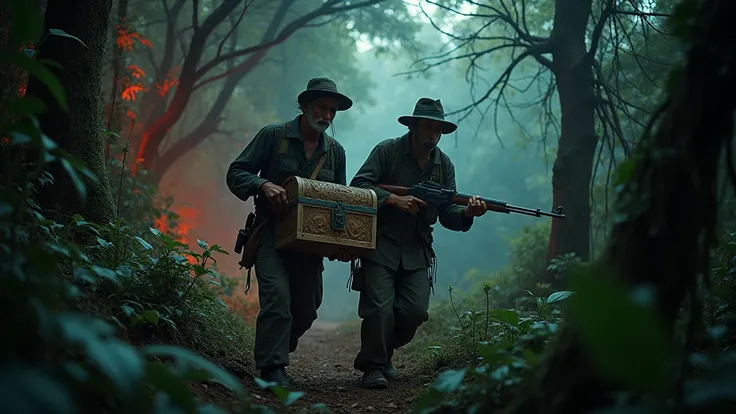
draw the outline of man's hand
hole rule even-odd
[[[476,217],[483,216],[487,211],[487,207],[486,203],[477,196],[473,196],[469,199],[468,203],[463,212],[467,217]]]
[[[277,214],[282,214],[286,212],[288,207],[288,201],[285,189],[271,182],[266,182],[261,185],[261,190],[266,198]]]
[[[427,203],[420,199],[410,195],[404,196],[397,196],[391,193],[385,202],[386,204],[394,207],[399,209],[399,210],[413,214],[417,213],[421,207],[427,206]]]
[[[339,248],[336,253],[336,254],[328,258],[331,261],[337,260],[341,262],[349,262],[353,260],[358,257],[351,254],[346,250],[348,249],[340,248]]]

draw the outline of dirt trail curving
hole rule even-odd
[[[322,403],[333,413],[356,413],[361,412],[384,413],[410,413],[414,401],[431,379],[425,376],[417,374],[414,366],[405,364],[402,350],[397,350],[394,357],[394,364],[399,372],[399,376],[390,382],[389,388],[381,390],[370,390],[360,387],[361,373],[353,369],[353,359],[360,348],[359,329],[344,329],[338,324],[316,321],[312,327],[300,340],[299,347],[291,356],[291,365],[286,369],[292,383],[291,391],[301,391],[305,393],[291,408],[284,408],[270,392],[258,388],[250,377],[244,380],[253,397],[254,402],[268,406],[278,412],[309,412],[312,405]],[[213,402],[221,406],[227,406],[232,397],[217,387],[201,385],[197,387],[204,400]],[[256,372],[249,372],[252,376]]]

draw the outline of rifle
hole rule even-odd
[[[436,183],[424,181],[408,187],[380,184],[376,186],[399,196],[403,196],[410,195],[420,199],[429,204],[438,205],[454,204],[466,206],[472,196],[464,194],[458,192],[444,187]],[[511,205],[504,201],[488,198],[479,197],[486,203],[488,210],[507,214],[512,213],[516,213],[538,217],[545,216],[556,218],[564,219],[563,207],[559,206],[551,212],[545,212],[538,209],[533,209]]]

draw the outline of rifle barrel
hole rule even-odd
[[[485,202],[489,210],[508,214],[510,213],[514,213],[538,217],[545,216],[565,219],[565,216],[560,207],[557,211],[547,212],[543,211],[539,208],[535,209],[507,204],[506,202],[501,200],[483,197],[478,197]],[[471,196],[469,195],[458,193],[453,201],[459,204],[466,205]]]

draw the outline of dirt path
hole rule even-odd
[[[359,334],[358,329],[344,329],[337,324],[317,321],[307,333],[301,338],[298,349],[291,356],[291,364],[286,371],[292,381],[291,391],[301,391],[305,393],[293,406],[287,409],[281,406],[270,392],[259,389],[250,378],[244,380],[248,387],[255,402],[268,406],[278,412],[309,412],[309,407],[319,403],[326,405],[332,413],[354,413],[361,412],[384,413],[410,413],[414,400],[431,379],[416,374],[414,367],[405,364],[402,351],[397,349],[394,358],[394,363],[399,373],[399,377],[391,381],[388,389],[378,390],[370,390],[360,387],[361,373],[353,369],[353,360],[360,347]],[[205,386],[201,389],[204,399],[224,406],[222,399],[232,399],[227,394],[220,390]]]

